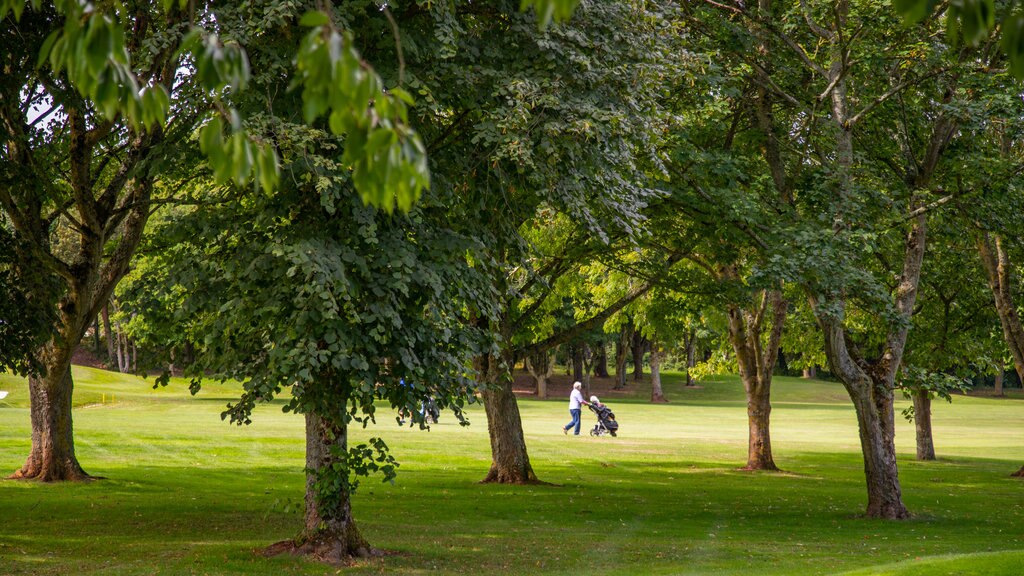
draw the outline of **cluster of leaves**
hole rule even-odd
[[[931,399],[941,398],[952,403],[952,394],[967,392],[969,385],[969,381],[963,377],[941,372],[936,372],[914,366],[904,366],[897,377],[896,387],[902,390],[905,398],[910,399],[916,393],[923,391],[927,393]],[[910,405],[902,411],[902,415],[909,421],[913,421],[915,415],[914,406]]]
[[[53,302],[56,292],[52,280],[36,270],[28,270],[18,264],[16,241],[0,222],[0,370],[24,375],[38,371],[41,367],[34,362],[34,353],[48,335],[48,331],[55,309]]]
[[[945,7],[940,13],[946,22],[947,37],[955,45],[961,37],[968,46],[977,46],[989,37],[997,28],[1000,35],[1000,44],[1008,59],[1010,71],[1019,79],[1024,79],[1024,10],[1016,0],[1009,2],[1001,2],[997,9],[996,0],[954,0],[945,5],[937,0],[894,0],[894,7],[908,23],[916,23],[935,14],[941,3]],[[1000,9],[1005,10],[1002,14],[998,13]]]
[[[326,12],[308,12],[301,20],[301,24],[314,28],[303,39],[296,56],[296,74],[293,85],[302,88],[304,120],[310,124],[328,112],[329,126],[334,135],[346,135],[343,160],[352,167],[352,183],[366,203],[391,211],[396,207],[407,212],[429,183],[425,148],[419,135],[409,127],[407,106],[413,103],[412,96],[399,86],[386,90],[379,76],[363,62],[353,46],[353,35],[335,30]]]

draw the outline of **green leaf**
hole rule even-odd
[[[330,21],[329,17],[323,11],[307,11],[301,18],[299,22],[300,26],[309,27],[316,27],[328,25]]]

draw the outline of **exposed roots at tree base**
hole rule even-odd
[[[1020,470],[1017,471],[1010,475],[1011,477],[1015,477],[1024,478],[1024,466],[1022,466]]]
[[[774,464],[774,462],[763,464],[754,464],[756,465],[748,464],[748,465],[738,469],[738,470],[751,472],[755,471],[772,472],[784,472]]]
[[[306,557],[316,561],[339,566],[348,566],[360,559],[366,559],[385,556],[385,552],[373,548],[364,542],[354,548],[339,538],[321,537],[298,543],[296,541],[288,540],[275,543],[259,552],[263,556],[272,557],[284,554]]]
[[[661,395],[654,397],[651,399],[651,403],[669,403],[669,400],[665,397]]]
[[[550,483],[538,480],[531,470],[525,477],[521,474],[514,474],[498,470],[493,466],[488,474],[480,483],[485,484],[495,483],[500,484],[527,485],[554,485]]]
[[[48,467],[44,468],[30,469],[23,467],[11,475],[6,478],[10,480],[16,480],[35,481],[47,483],[56,482],[86,482],[104,479],[103,477],[97,476],[91,476],[79,467],[65,468],[67,467]]]
[[[911,515],[905,507],[885,507],[874,510],[869,508],[865,514],[866,518],[885,520],[906,520],[911,518]]]

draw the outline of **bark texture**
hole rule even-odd
[[[913,394],[914,417],[916,436],[916,456],[918,460],[935,460],[936,458],[932,433],[931,410],[932,398],[927,390],[916,390]]]
[[[842,321],[842,302],[838,314],[819,314],[818,318],[825,337],[826,352],[832,372],[841,380],[855,406],[863,454],[868,497],[866,515],[873,518],[904,519],[910,515],[903,502],[895,451],[894,384],[897,369],[902,360],[908,332],[908,323],[892,328],[887,335],[882,356],[878,362],[870,363],[859,357],[847,346],[847,338]],[[905,245],[903,271],[895,294],[897,312],[909,319],[916,298],[925,248],[926,219],[924,215],[919,215],[914,220]],[[812,300],[812,308],[819,309],[817,303]]]
[[[983,265],[1007,346],[1011,353],[1016,371],[1022,382],[1024,382],[1024,329],[1014,303],[1011,273],[1012,267],[1002,236],[982,233],[975,239]]]
[[[660,375],[660,366],[665,354],[656,340],[653,340],[650,346],[650,358],[651,380],[652,387],[651,398],[651,403],[664,403],[668,402],[664,395]]]
[[[492,463],[488,473],[482,483],[525,484],[539,482],[529,461],[518,404],[512,390],[511,379],[502,368],[502,364],[491,356],[478,357],[476,369],[480,379],[486,386],[482,394],[488,422],[488,430],[492,453]]]
[[[626,384],[626,368],[628,349],[628,345],[632,336],[632,326],[628,324],[621,328],[615,349],[616,353],[615,360],[616,367],[615,382],[613,389],[620,390],[625,388]]]
[[[73,387],[69,362],[63,370],[50,372],[44,376],[29,377],[31,408],[32,442],[30,453],[24,465],[12,475],[12,479],[32,479],[44,482],[89,480],[90,476],[83,470],[76,458],[73,433],[71,405]]]
[[[316,486],[318,472],[331,467],[339,461],[337,454],[347,453],[347,428],[344,423],[331,422],[315,414],[307,413],[305,417],[306,425],[306,483],[304,529],[296,540],[280,542],[267,549],[266,554],[273,555],[285,552],[306,556],[318,561],[334,564],[346,564],[354,557],[367,557],[375,553],[361,535],[352,516],[350,495],[347,489],[325,501],[318,497]]]
[[[788,305],[779,290],[763,292],[760,306],[756,311],[746,310],[734,304],[727,306],[730,341],[737,358],[741,378],[743,382],[747,400],[748,424],[748,458],[745,470],[779,470],[773,459],[770,432],[770,418],[771,410],[770,395],[772,375],[776,362]],[[766,346],[762,346],[762,333],[768,326],[765,322],[765,316],[770,310],[771,324]],[[723,270],[723,278],[736,279],[735,269],[727,268]]]
[[[643,375],[643,361],[648,342],[640,330],[634,330],[630,348],[631,348],[633,363],[633,377],[634,381],[638,382],[642,381]]]

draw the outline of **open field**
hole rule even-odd
[[[673,374],[668,377],[669,405],[647,405],[643,388],[631,398],[608,398],[622,425],[620,438],[564,437],[559,429],[568,419],[565,400],[520,400],[531,460],[540,478],[557,486],[478,485],[490,462],[483,409],[471,409],[472,427],[460,428],[449,413],[429,432],[398,427],[392,419],[355,434],[383,436],[402,465],[394,486],[366,479],[353,499],[356,517],[368,541],[392,554],[344,569],[343,574],[900,574],[1019,574],[1024,563],[1024,481],[1007,476],[1024,462],[1024,399],[963,398],[935,404],[937,463],[914,462],[913,427],[901,420],[897,436],[905,501],[916,517],[906,522],[868,521],[857,516],[866,502],[853,408],[839,384],[778,378],[774,388],[773,443],[782,474],[752,474],[736,470],[745,462],[746,424],[741,385],[735,377],[723,377],[685,391]],[[83,467],[106,480],[72,486],[0,481],[0,574],[334,574],[338,569],[291,558],[264,559],[252,551],[297,533],[303,489],[303,429],[300,416],[282,414],[275,405],[259,409],[251,426],[237,427],[220,421],[219,413],[237,389],[212,384],[193,398],[182,381],[155,392],[150,381],[76,367],[76,440]],[[0,471],[11,472],[20,465],[30,446],[26,386],[18,379],[0,375],[0,388],[12,392],[0,405]],[[584,413],[584,425],[593,425],[593,415]]]

